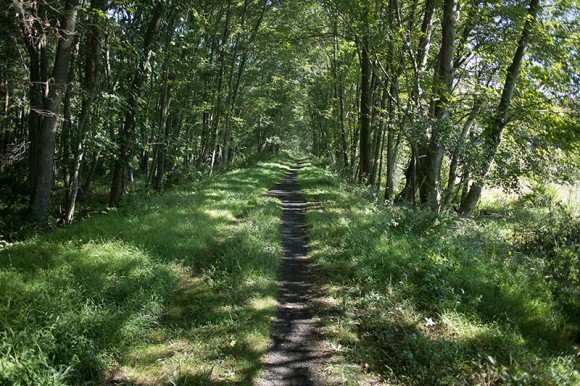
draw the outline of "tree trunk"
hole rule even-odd
[[[94,100],[98,78],[98,59],[100,55],[100,41],[102,34],[102,30],[98,24],[98,19],[93,18],[92,23],[84,49],[85,53],[85,63],[83,83],[83,88],[86,94],[82,99],[81,110],[78,121],[74,149],[75,153],[70,178],[70,182],[67,193],[66,205],[66,209],[64,217],[64,223],[69,224],[73,221],[78,193],[80,188],[80,174],[82,162],[84,155],[84,139],[91,109]],[[91,8],[105,13],[108,7],[108,0],[92,0]]]
[[[384,142],[386,127],[384,119],[380,119],[382,112],[386,109],[387,101],[387,93],[385,90],[382,95],[379,108],[374,108],[377,121],[377,128],[374,135],[374,145],[372,161],[371,168],[371,176],[370,181],[372,186],[377,186],[377,175],[380,175],[381,171],[378,170],[379,164],[379,159],[382,161],[383,156]]]
[[[227,4],[225,24],[220,45],[220,69],[217,80],[216,101],[214,108],[214,116],[213,125],[210,142],[213,150],[210,168],[210,175],[213,173],[213,169],[216,162],[216,157],[218,157],[221,150],[220,144],[218,141],[219,136],[218,133],[223,107],[223,87],[226,65],[226,47],[229,37],[231,31],[230,26],[232,0],[228,0]]]
[[[154,189],[160,191],[163,186],[163,177],[165,172],[166,152],[167,147],[168,121],[169,109],[171,102],[171,94],[172,88],[169,75],[169,70],[167,67],[164,77],[164,85],[163,100],[161,109],[160,124],[160,133],[161,137],[159,140],[158,150],[156,154],[156,161],[154,185]]]
[[[65,16],[62,24],[64,27],[61,31],[56,53],[49,93],[44,105],[46,115],[43,119],[38,136],[38,147],[36,157],[35,175],[31,178],[34,182],[30,203],[30,216],[32,220],[42,225],[48,225],[52,189],[54,178],[54,160],[57,128],[59,123],[61,105],[66,88],[66,82],[68,78],[69,63],[72,51],[76,26],[77,8],[78,0],[67,0],[65,6]]]
[[[118,206],[125,188],[124,179],[133,150],[133,144],[135,139],[134,126],[135,115],[137,110],[139,95],[147,74],[151,55],[157,32],[159,29],[164,10],[163,4],[159,4],[155,8],[144,37],[143,48],[139,65],[134,75],[127,100],[127,107],[124,117],[122,130],[120,132],[118,138],[120,145],[120,149],[118,158],[115,163],[113,170],[113,174],[109,200],[109,206]]]
[[[432,37],[433,17],[436,3],[435,0],[426,0],[424,8],[420,37],[416,54],[414,56],[410,54],[415,74],[413,88],[409,99],[407,103],[407,118],[418,112],[422,113],[419,109],[424,92],[424,81],[428,60]],[[398,194],[395,200],[397,202],[401,202],[405,200],[411,205],[415,205],[416,197],[416,192],[424,179],[424,173],[420,166],[426,155],[425,147],[422,142],[416,138],[410,137],[412,151],[405,174],[406,179],[410,178],[412,180],[406,180],[404,189]],[[426,131],[417,135],[426,137]],[[393,2],[391,7],[398,7],[397,3]],[[402,28],[399,19],[399,24],[398,28]],[[408,29],[412,31],[412,24]]]
[[[395,128],[395,103],[391,100],[389,100],[388,109],[387,156],[387,170],[386,175],[385,200],[390,202],[393,201],[394,195],[394,178],[396,155],[396,143],[394,126]],[[396,79],[391,83],[390,90],[391,94],[395,100],[399,99],[398,83]]]
[[[497,110],[490,124],[486,126],[482,135],[484,139],[483,152],[483,160],[481,165],[477,171],[472,184],[466,196],[460,205],[458,212],[463,217],[471,215],[480,199],[484,184],[500,144],[502,134],[508,122],[508,114],[510,106],[516,87],[516,83],[524,58],[525,52],[529,43],[534,23],[535,23],[540,6],[540,0],[531,0],[529,6],[522,33],[519,40],[517,49],[511,64],[508,69],[504,86],[500,102]]]
[[[360,135],[359,139],[360,145],[360,168],[359,181],[367,183],[370,176],[370,142],[372,98],[372,89],[370,84],[372,71],[368,51],[368,43],[364,39],[361,44],[361,55],[360,59],[361,71],[360,108]]]
[[[240,88],[241,81],[244,71],[247,58],[247,51],[243,50],[242,58],[238,67],[237,78],[234,85],[233,77],[235,62],[239,48],[239,35],[236,41],[236,48],[232,57],[232,61],[230,79],[230,92],[229,111],[227,117],[225,138],[224,139],[224,157],[223,164],[226,165],[230,160],[230,154],[232,127],[232,117],[235,112]],[[255,37],[260,28],[269,2],[269,0],[264,0],[260,14],[256,23],[253,28],[249,37],[243,46],[242,49],[254,40]],[[249,0],[245,0],[241,24],[243,30],[245,19],[245,15],[249,4]]]
[[[425,178],[421,188],[421,203],[437,213],[440,209],[440,176],[445,147],[445,142],[449,134],[450,129],[446,127],[445,122],[448,118],[449,113],[448,106],[448,101],[452,91],[454,46],[457,11],[457,0],[445,0],[442,24],[442,39],[438,62],[438,67],[434,81],[434,115],[437,123],[432,126],[432,131],[427,153],[424,172]]]
[[[457,176],[457,170],[464,146],[467,138],[480,110],[481,104],[481,100],[476,100],[472,109],[466,121],[463,126],[462,131],[457,141],[457,143],[453,152],[449,170],[448,181],[447,188],[443,197],[443,201],[442,205],[446,207],[451,204],[454,194]]]
[[[30,80],[29,95],[28,128],[29,133],[30,149],[29,169],[30,175],[30,198],[29,205],[32,205],[32,201],[33,193],[36,189],[37,183],[36,179],[38,175],[37,171],[39,147],[41,146],[40,138],[40,134],[43,118],[42,111],[44,106],[45,94],[45,88],[48,84],[48,59],[46,43],[47,38],[41,20],[37,15],[42,13],[44,8],[42,4],[37,5],[36,14],[31,16],[34,21],[32,27],[28,27],[28,20],[23,20],[30,15],[22,6],[21,2],[12,2],[17,8],[18,12],[23,18],[22,25],[25,38],[26,47],[30,57],[29,76]]]

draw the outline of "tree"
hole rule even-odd
[[[52,189],[54,177],[54,163],[56,132],[61,119],[60,113],[62,100],[65,92],[68,76],[69,64],[72,53],[76,24],[78,1],[70,0],[65,2],[64,15],[60,24],[64,27],[58,30],[58,44],[51,78],[46,80],[47,95],[44,99],[42,113],[35,112],[31,114],[31,146],[33,154],[31,156],[31,185],[30,206],[29,213],[32,220],[42,225],[47,225],[49,216]],[[15,0],[14,4],[21,14],[23,27],[28,43],[31,60],[31,83],[36,82],[44,78],[42,74],[45,51],[45,44],[41,41],[46,38],[44,28],[36,16],[26,12],[23,5]],[[36,109],[39,97],[35,89],[31,95],[31,107]],[[31,25],[25,15],[33,17]],[[37,69],[39,55],[42,68]]]
[[[485,129],[483,135],[484,140],[483,149],[483,156],[481,164],[476,172],[475,179],[471,186],[467,195],[460,205],[459,212],[462,216],[467,216],[471,214],[479,201],[485,181],[500,144],[502,134],[508,122],[508,116],[511,103],[516,87],[517,80],[532,33],[532,29],[537,17],[540,6],[540,0],[531,0],[529,4],[528,10],[524,25],[513,60],[508,68],[500,102],[494,116],[491,121]]]
[[[127,107],[124,113],[122,127],[117,138],[119,145],[119,153],[117,161],[114,163],[109,201],[109,206],[117,206],[119,203],[125,188],[125,181],[127,169],[130,161],[133,155],[133,147],[135,139],[134,125],[140,93],[150,67],[150,62],[153,49],[166,5],[162,3],[158,3],[154,8],[143,38],[143,43],[138,66],[134,72],[132,81],[128,91],[127,102]]]

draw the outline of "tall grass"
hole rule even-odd
[[[83,221],[75,225],[0,250],[0,384],[17,385],[101,384],[107,382],[149,384],[192,384],[223,381],[249,383],[259,370],[259,359],[268,345],[271,318],[275,310],[276,273],[279,260],[278,223],[280,209],[276,199],[264,197],[263,193],[280,179],[293,161],[287,155],[246,168],[239,169],[157,196],[129,196],[122,208]]]
[[[578,338],[580,309],[578,303],[578,237],[579,223],[563,208],[536,206],[516,201],[509,206],[484,208],[485,216],[469,220],[459,219],[451,214],[435,215],[429,212],[378,204],[364,188],[345,183],[329,171],[310,165],[298,177],[309,201],[321,201],[320,209],[311,211],[307,215],[311,253],[326,275],[326,313],[322,316],[326,320],[329,342],[342,359],[329,364],[329,370],[343,384],[357,384],[362,380],[392,384],[511,384],[574,385],[580,383]],[[524,230],[545,229],[546,236],[536,232],[524,234]]]

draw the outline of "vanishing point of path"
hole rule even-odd
[[[312,265],[307,256],[306,222],[305,217],[307,204],[297,182],[297,173],[301,167],[299,162],[284,178],[282,182],[273,187],[267,194],[279,198],[282,203],[281,241],[283,250],[283,258],[279,273],[278,306],[272,334],[273,344],[266,355],[264,365],[264,374],[257,384],[261,386],[272,385],[323,385],[320,366],[323,359],[320,351],[319,324],[315,317],[312,301],[315,296],[313,285],[315,279]]]

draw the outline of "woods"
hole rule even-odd
[[[2,118],[2,206],[14,229],[26,218],[37,224],[72,223],[79,198],[86,203],[94,180],[109,184],[108,205],[115,207],[134,182],[160,191],[171,180],[185,175],[208,174],[256,152],[273,151],[281,143],[310,150],[342,170],[344,174],[384,192],[384,200],[428,208],[436,213],[452,210],[465,217],[473,214],[485,186],[516,188],[525,180],[574,181],[578,176],[578,2],[536,1],[507,3],[442,1],[306,1],[294,5],[283,1],[131,2],[35,2],[12,0],[3,11],[2,80],[4,103]]]
[[[471,215],[480,199],[482,187],[492,185],[517,185],[520,179],[533,176],[550,179],[575,180],[577,167],[574,160],[567,171],[557,175],[550,173],[546,156],[563,165],[577,156],[577,142],[566,149],[572,153],[560,153],[556,132],[578,133],[577,108],[568,102],[576,99],[578,88],[572,63],[577,63],[576,50],[571,47],[567,54],[561,56],[550,48],[550,44],[565,44],[559,36],[576,36],[572,24],[577,23],[576,10],[553,1],[543,9],[539,2],[500,5],[489,2],[461,4],[448,0],[439,5],[432,1],[405,3],[394,1],[365,3],[334,1],[327,3],[344,29],[345,44],[350,41],[360,57],[360,140],[351,144],[360,155],[359,166],[352,164],[348,171],[380,189],[380,173],[386,173],[385,199],[429,208],[435,212],[455,209],[462,217]],[[534,75],[551,71],[556,60],[566,68],[558,79],[563,82],[553,88],[540,85]],[[341,101],[329,100],[328,110],[337,112],[345,109]],[[492,165],[519,164],[518,171],[511,168],[503,174]],[[367,122],[366,100],[373,100],[372,123]],[[379,164],[368,177],[367,163]],[[395,172],[394,163],[407,169],[404,173]],[[395,178],[400,187],[395,194],[391,181]],[[370,92],[366,86],[368,78],[373,78]],[[329,150],[325,155],[331,159],[338,158]],[[333,147],[339,150],[341,143],[335,140]],[[370,145],[376,150],[371,154],[367,149]],[[507,155],[517,153],[517,161]],[[371,18],[364,10],[373,9]],[[356,113],[357,105],[347,106]],[[388,128],[386,137],[383,132],[384,123]],[[350,132],[356,137],[359,127]],[[340,133],[341,124],[333,130]],[[542,145],[526,146],[526,142]],[[501,142],[508,135],[509,143]]]
[[[578,216],[580,169],[580,2],[576,0],[197,0],[7,0],[0,4],[0,328],[0,384],[256,384],[273,341],[272,321],[279,317],[281,263],[290,271],[296,262],[284,254],[295,248],[309,268],[291,282],[305,288],[301,295],[287,291],[288,311],[309,308],[308,323],[325,352],[303,351],[305,361],[320,355],[314,369],[330,384],[579,384],[580,374],[578,347],[580,304],[580,223]],[[275,186],[292,169],[293,202]],[[292,236],[280,218],[300,208],[300,221],[287,221],[302,233]]]
[[[268,92],[259,89],[255,71],[264,63],[257,41],[264,38],[265,30],[263,23],[273,4],[267,1],[189,3],[164,1],[113,3],[102,0],[89,2],[11,1],[2,12],[5,31],[2,50],[2,84],[4,99],[2,130],[3,212],[18,226],[24,217],[42,226],[57,222],[72,223],[78,199],[86,201],[95,180],[100,184],[109,179],[108,206],[116,206],[133,181],[161,191],[167,183],[168,175],[193,175],[224,167],[239,157],[246,158],[257,148],[263,152],[265,142],[276,136],[271,124],[280,118],[270,118],[271,97],[256,111],[239,105],[254,105],[247,93],[254,92],[253,100]],[[259,76],[271,77],[275,69],[268,69]]]

